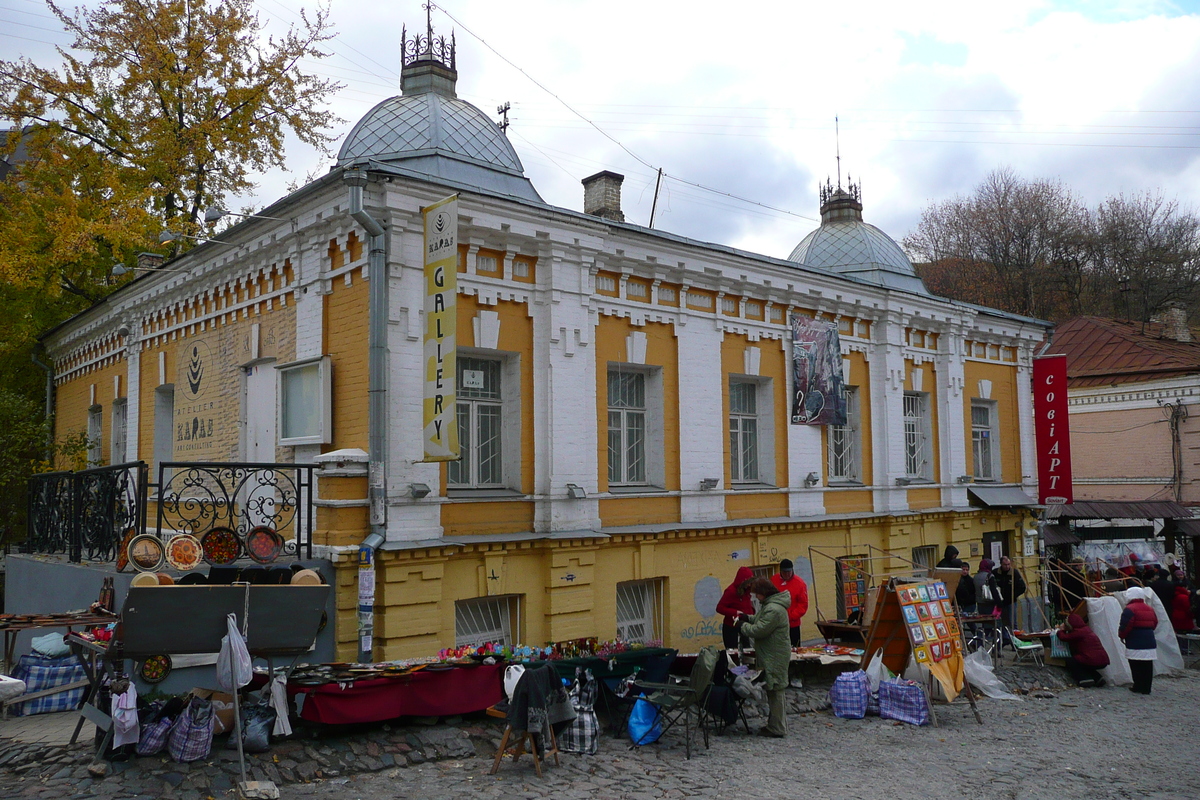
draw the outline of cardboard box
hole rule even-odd
[[[204,699],[208,699],[213,703],[214,717],[214,736],[232,732],[235,723],[234,710],[234,699],[232,695],[215,690],[195,688],[191,692],[194,696]]]

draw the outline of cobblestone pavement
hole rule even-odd
[[[985,725],[977,725],[966,703],[936,706],[941,727],[916,727],[878,719],[840,720],[828,713],[824,685],[790,692],[789,738],[780,741],[747,735],[740,726],[685,759],[681,735],[629,752],[624,741],[604,735],[597,756],[565,755],[538,780],[528,755],[515,764],[506,758],[497,775],[488,775],[501,727],[484,717],[433,724],[379,725],[276,743],[269,754],[252,757],[250,778],[275,780],[283,798],[378,800],[402,798],[491,800],[540,797],[645,798],[711,797],[723,800],[947,796],[971,799],[1101,800],[1108,798],[1200,798],[1200,737],[1196,736],[1195,710],[1200,704],[1200,673],[1156,679],[1153,696],[1143,697],[1122,688],[1062,689],[1061,670],[1000,670],[1006,682],[1031,693],[1022,701],[980,700]],[[217,740],[211,759],[186,766],[158,757],[113,764],[107,778],[89,776],[87,749],[48,748],[0,740],[0,798],[163,798],[185,800],[229,797],[237,777],[237,757]],[[750,728],[762,722],[755,711]]]

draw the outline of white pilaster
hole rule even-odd
[[[699,492],[701,481],[707,478],[717,478],[717,489],[725,485],[724,449],[726,436],[723,398],[727,395],[726,376],[720,367],[724,334],[717,325],[693,324],[684,331],[675,330],[679,370],[678,397],[664,398],[664,402],[677,402],[679,410],[681,517],[683,523],[722,520],[726,518],[724,495],[711,491]]]

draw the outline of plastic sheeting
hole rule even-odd
[[[1157,649],[1154,671],[1154,675],[1173,674],[1184,669],[1184,664],[1177,637],[1167,612],[1160,598],[1153,591],[1146,591],[1145,602],[1151,605],[1157,618],[1155,633]],[[1123,609],[1125,602],[1125,592],[1118,592],[1113,595],[1119,598]]]
[[[1100,640],[1110,658],[1110,665],[1101,671],[1106,681],[1115,685],[1127,685],[1133,682],[1126,655],[1125,648],[1118,635],[1120,617],[1126,603],[1125,592],[1115,592],[1110,596],[1087,599],[1089,626]],[[1161,600],[1151,592],[1146,600],[1154,610],[1158,620],[1155,632],[1157,647],[1157,656],[1154,669],[1155,675],[1170,674],[1183,669],[1183,661],[1176,636]]]
[[[1021,698],[1011,693],[1002,681],[995,676],[990,656],[981,649],[967,654],[963,660],[964,672],[968,681],[985,695],[993,699],[1014,700],[1020,701]]]

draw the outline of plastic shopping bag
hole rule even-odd
[[[629,717],[627,728],[631,741],[636,745],[643,745],[652,743],[658,740],[662,733],[661,719],[655,707],[645,700],[644,693],[634,704]]]
[[[250,682],[252,675],[252,664],[245,641],[237,627],[235,614],[229,613],[227,617],[227,635],[223,637],[216,667],[216,674],[218,685],[226,693],[233,693]]]
[[[976,650],[966,655],[964,659],[964,672],[967,681],[989,697],[997,699],[1014,700],[1020,700],[1020,698],[1008,691],[1007,687],[995,676],[990,658],[984,650]]]

